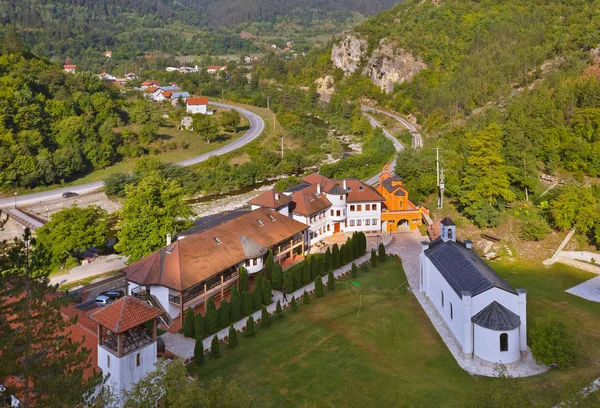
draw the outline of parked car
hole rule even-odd
[[[121,290],[112,290],[102,293],[102,295],[106,296],[113,300],[117,300],[124,296],[124,292]]]
[[[62,194],[63,199],[64,198],[69,198],[76,197],[80,194],[78,194],[74,192],[66,192]]]
[[[99,295],[94,299],[97,306],[105,306],[112,302],[114,300],[109,297],[105,295]]]

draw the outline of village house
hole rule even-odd
[[[113,82],[116,81],[116,77],[112,75],[105,72],[100,73],[102,74],[98,74],[98,76],[101,80]]]
[[[195,114],[199,113],[204,114],[209,114],[208,107],[208,98],[188,98],[186,101],[186,110],[188,113]]]
[[[384,223],[382,230],[389,232],[416,230],[422,223],[423,214],[429,216],[429,211],[423,207],[418,207],[409,200],[409,193],[404,187],[401,176],[396,175],[392,175],[389,167],[387,164],[383,170],[377,190],[385,199],[384,207],[382,210],[381,218]]]
[[[67,64],[63,66],[64,72],[73,73],[76,71],[76,65],[72,64]]]
[[[156,87],[156,88],[160,86],[159,81],[152,80],[141,82],[140,89],[144,90],[150,87]]]
[[[112,56],[112,51],[105,51],[104,56],[107,58],[111,58]]]
[[[498,275],[473,251],[471,241],[458,241],[456,235],[456,226],[450,218],[446,217],[441,222],[441,236],[432,242],[422,244],[422,251],[420,255],[420,272],[419,289],[429,300],[448,327],[461,348],[463,357],[474,359],[484,365],[493,365],[500,362],[508,367],[518,362],[523,354],[528,352],[527,344],[526,309],[526,290],[522,289],[515,290]]]
[[[188,92],[182,91],[174,91],[176,92],[172,92],[170,98],[171,102],[175,107],[180,101],[185,105],[188,98],[190,98],[190,94]]]
[[[208,297],[220,299],[229,294],[232,285],[238,284],[239,270],[244,265],[250,274],[254,274],[263,269],[263,263],[269,249],[273,251],[276,261],[280,262],[296,254],[303,256],[308,246],[306,232],[308,226],[291,218],[265,208],[259,208],[253,211],[245,211],[213,217],[208,221],[180,234],[178,240],[172,243],[167,238],[167,246],[123,269],[127,276],[129,294],[147,298],[159,307],[163,307],[172,320],[181,315],[189,307],[195,307],[206,302]]]
[[[125,77],[127,80],[128,81],[132,81],[137,79],[138,78],[136,74],[131,72],[125,75]]]
[[[211,74],[215,74],[221,71],[223,71],[228,67],[224,66],[209,66],[207,69],[207,73]]]

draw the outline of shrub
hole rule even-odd
[[[368,272],[368,267],[366,263],[364,263],[360,266],[360,270],[363,274],[364,273]]]
[[[278,300],[276,306],[276,313],[277,317],[282,317],[283,315],[283,311],[280,302],[280,300]]]
[[[310,259],[310,266],[311,280],[314,280],[316,277],[318,272],[317,261],[316,257],[315,256],[311,256]]]
[[[526,222],[522,225],[520,235],[521,239],[528,241],[540,241],[544,239],[546,235],[550,232],[550,228],[544,219],[539,218]]]
[[[261,328],[265,328],[269,326],[270,322],[270,316],[267,310],[266,306],[263,305],[261,309],[261,320],[260,322]]]
[[[340,266],[341,266],[345,265],[348,261],[347,257],[347,253],[346,244],[342,244],[342,245],[339,251],[340,255]]]
[[[294,288],[294,281],[292,271],[288,269],[284,273],[284,289],[286,293],[293,293],[295,289]]]
[[[274,267],[274,263],[272,250],[269,249],[269,251],[267,257],[265,261],[265,271],[266,279],[270,281],[271,279],[272,281],[272,275]]]
[[[378,248],[379,254],[379,261],[381,262],[385,262],[386,260],[386,255],[385,246],[382,244],[384,243],[380,243]]]
[[[328,247],[325,253],[324,260],[325,258],[325,267],[327,272],[329,272],[331,270],[333,270],[333,259],[331,251],[329,247]]]
[[[188,308],[185,313],[184,322],[184,335],[187,337],[194,338],[195,336],[194,329],[195,319],[194,312],[192,308]]]
[[[253,309],[252,308],[252,297],[249,291],[245,290],[242,294],[242,313],[245,317],[251,314]]]
[[[215,335],[212,340],[211,345],[211,351],[213,358],[219,358],[220,356],[220,351],[219,340],[217,335]]]
[[[263,304],[268,305],[272,302],[272,292],[271,283],[268,279],[264,279],[262,285],[262,290]]]
[[[261,287],[256,284],[254,285],[252,296],[252,302],[253,310],[258,310],[261,308],[263,299],[262,296]]]
[[[325,262],[323,258],[322,258],[317,261],[317,275],[320,276],[325,276],[326,273]]]
[[[233,325],[233,324],[230,326],[228,340],[228,344],[230,348],[235,348],[237,345],[237,333]]]
[[[240,290],[243,294],[244,291],[249,291],[249,278],[248,273],[245,267],[241,267],[240,269],[239,276],[239,284]]]
[[[214,299],[212,297],[208,299],[206,308],[205,319],[205,329],[207,330],[207,334],[211,334],[217,332],[219,320]]]
[[[371,252],[371,265],[374,269],[377,265],[377,255],[375,249],[372,249]]]
[[[345,244],[346,245],[347,257],[347,261],[350,262],[354,260],[354,245],[352,240],[349,236]]]
[[[355,263],[352,264],[351,273],[351,277],[353,278],[357,278],[358,274],[357,272],[357,268]]]
[[[196,339],[203,339],[205,330],[204,329],[204,319],[201,313],[199,313],[195,315],[194,322],[194,334]]]
[[[295,296],[292,296],[291,303],[290,302],[291,308],[291,310],[295,312],[296,310],[297,312],[297,305],[296,301]]]
[[[336,269],[340,267],[340,251],[338,246],[337,243],[333,245],[332,255],[333,261],[333,269]]]
[[[236,286],[234,285],[232,288],[229,309],[230,307],[230,322],[236,322],[240,320],[241,314],[241,298]]]
[[[324,295],[324,291],[323,286],[322,279],[320,276],[317,276],[316,280],[315,278],[315,293],[317,297],[323,297]]]
[[[247,320],[245,335],[247,337],[253,337],[255,334],[255,327],[254,320],[253,316],[249,316]]]
[[[204,352],[203,343],[201,338],[196,338],[194,349],[194,360],[196,365],[202,365],[204,362]]]
[[[227,300],[223,299],[219,308],[219,324],[220,328],[224,328],[229,326],[230,324],[230,309],[229,304]]]
[[[335,280],[334,275],[332,271],[331,270],[328,274],[328,280],[327,285],[328,291],[333,291],[335,287]]]
[[[302,281],[303,285],[307,285],[311,280],[311,272],[310,265],[308,262],[304,262],[302,266]]]
[[[272,285],[273,289],[277,290],[281,290],[281,289],[283,285],[283,272],[280,264],[275,264],[273,269],[272,278]]]
[[[310,300],[308,292],[305,290],[303,294],[303,304],[305,304],[306,305],[310,303]]]
[[[566,368],[574,364],[576,353],[576,345],[575,341],[567,330],[565,324],[552,317],[545,319],[540,319],[532,330],[530,330],[531,346],[532,355],[537,363],[547,365],[555,363],[559,369]]]

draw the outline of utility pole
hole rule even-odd
[[[267,109],[270,109],[270,98],[271,97],[267,96]]]
[[[224,98],[224,89],[222,89],[222,94],[221,99],[223,102]]]
[[[440,189],[440,196],[439,209],[443,208],[444,198],[444,194],[445,184],[444,179],[445,179],[444,175],[444,171],[443,168],[441,172]]]
[[[437,185],[439,188],[440,184],[440,179],[439,160],[439,147],[433,149],[437,150],[436,151],[436,171]]]

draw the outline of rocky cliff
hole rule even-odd
[[[360,69],[362,75],[367,76],[384,91],[390,93],[396,83],[410,82],[415,75],[428,67],[421,59],[402,49],[398,48],[392,43],[384,38],[379,43],[377,48],[367,55],[368,45],[367,41],[358,37],[354,34],[348,34],[340,43],[333,46],[331,58],[334,66],[343,70],[346,75],[350,75]]]

